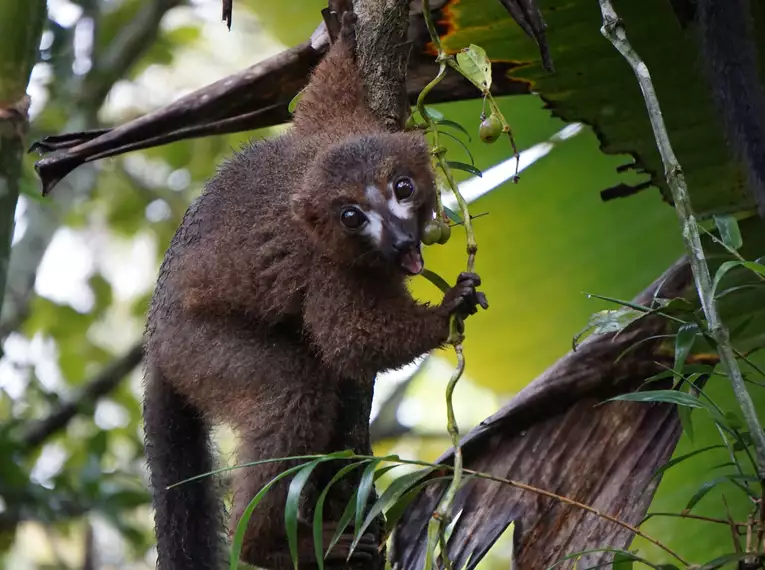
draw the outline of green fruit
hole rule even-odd
[[[501,135],[503,130],[502,123],[498,116],[493,113],[486,118],[481,123],[479,129],[479,135],[482,141],[486,143],[494,143]]]
[[[450,238],[451,234],[451,227],[445,223],[440,223],[440,237],[438,241],[439,244],[446,244]]]
[[[442,234],[442,225],[436,220],[430,220],[423,229],[423,232],[421,240],[424,245],[432,245],[440,241]]]

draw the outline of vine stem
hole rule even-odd
[[[446,393],[447,413],[447,428],[454,450],[453,476],[448,488],[429,521],[427,529],[428,547],[426,551],[425,570],[429,570],[432,566],[432,553],[437,539],[442,543],[441,551],[445,566],[449,570],[450,564],[447,553],[446,542],[443,532],[448,520],[450,511],[457,493],[461,484],[464,470],[463,465],[462,451],[459,442],[459,431],[454,413],[452,400],[453,392],[464,371],[465,363],[462,344],[458,342],[454,346],[457,357],[457,365],[447,385]]]
[[[441,544],[441,554],[446,570],[452,570],[448,555],[445,531],[456,494],[461,484],[463,472],[462,455],[459,439],[459,431],[453,407],[453,393],[457,383],[464,373],[465,361],[462,344],[463,336],[459,329],[457,320],[453,318],[450,323],[450,332],[449,341],[453,344],[457,359],[457,364],[446,388],[447,428],[454,451],[454,473],[449,486],[428,523],[427,534],[427,545],[424,569],[431,570],[433,562],[433,555],[437,541]],[[417,104],[419,114],[426,123],[433,136],[435,162],[445,178],[458,203],[465,227],[467,246],[467,271],[472,272],[474,268],[477,245],[467,203],[461,194],[444,156],[445,150],[439,145],[437,124],[425,111],[424,101],[429,93],[444,77],[447,71],[447,64],[454,67],[455,62],[444,51],[432,18],[429,0],[422,0],[423,15],[431,40],[437,51],[438,74],[419,94]],[[443,207],[439,190],[438,195],[438,209],[439,221],[443,221]]]
[[[603,21],[601,34],[611,42],[633,69],[642,92],[656,141],[665,170],[666,179],[671,192],[682,230],[683,241],[688,254],[696,287],[708,325],[709,334],[715,341],[721,362],[728,375],[736,398],[746,422],[753,441],[757,460],[757,471],[762,485],[765,489],[765,433],[759,422],[754,404],[747,389],[731,344],[729,332],[720,317],[713,292],[712,281],[701,242],[698,224],[694,214],[683,171],[674,153],[663,118],[658,99],[647,67],[628,41],[624,25],[616,13],[610,0],[599,0]],[[760,504],[760,517],[765,511]]]

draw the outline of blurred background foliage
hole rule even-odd
[[[104,568],[143,569],[153,567],[151,519],[142,454],[140,369],[133,363],[159,261],[185,210],[218,164],[250,136],[264,137],[274,130],[185,141],[79,167],[43,201],[33,169],[35,157],[26,155],[8,285],[0,328],[3,340],[0,379],[0,558],[4,568],[23,569]],[[547,20],[560,76],[541,79],[532,68],[520,72],[560,96],[551,102],[558,115],[583,120],[609,116],[607,145],[588,127],[567,125],[533,95],[501,98],[501,106],[528,161],[518,185],[506,181],[483,193],[471,206],[473,213],[489,213],[474,222],[480,249],[477,262],[492,309],[471,319],[466,343],[467,373],[457,391],[456,412],[463,433],[495,410],[570,349],[572,336],[584,327],[591,313],[610,306],[586,297],[587,292],[628,299],[648,285],[683,252],[675,216],[655,185],[627,198],[603,201],[599,191],[616,185],[646,182],[645,173],[616,170],[633,159],[624,153],[647,148],[637,86],[614,80],[608,89],[593,82],[611,80],[607,66],[576,85],[566,81],[567,58],[586,58],[611,48],[599,34],[597,16],[588,30],[566,28],[566,9]],[[48,17],[28,92],[32,98],[30,141],[61,132],[114,125],[137,116],[306,39],[319,21],[320,0],[281,2],[237,0],[232,32],[220,22],[219,0],[48,0]],[[375,452],[432,460],[448,446],[442,394],[451,357],[445,352],[428,359],[392,412],[380,417],[379,434],[398,433],[375,441]],[[535,48],[510,26],[498,2],[460,1],[458,17],[467,23],[487,5],[494,24],[481,32],[453,33],[447,45],[468,41],[505,47],[497,57],[521,60]],[[690,543],[694,559],[707,560],[730,549],[725,528],[666,518],[651,520],[645,528],[682,552]],[[723,449],[699,455],[666,473],[651,510],[679,512],[715,465],[728,461]],[[463,231],[456,229],[449,244],[426,249],[426,264],[449,280],[464,267]],[[482,171],[495,166],[505,181],[512,175],[511,150],[506,144],[482,145],[476,136],[467,144]],[[723,492],[735,517],[744,517],[748,499],[723,487],[708,494],[697,512],[721,514]],[[481,102],[477,100],[435,106],[477,136]],[[718,443],[714,424],[694,417],[695,438],[682,438],[677,454]],[[88,398],[94,380],[123,363],[131,372],[100,398]],[[36,439],[29,435],[41,421],[72,403],[77,410],[70,421]],[[499,544],[481,564],[484,570],[509,567],[507,542]],[[406,375],[393,373],[380,379],[374,413]],[[713,378],[709,392],[726,411],[735,406],[726,384]],[[422,279],[411,285],[418,297],[436,300],[439,292]],[[221,448],[228,457],[231,439],[221,432]],[[668,85],[659,94],[681,106]],[[597,12],[597,2],[573,2],[578,5]],[[711,183],[707,173],[699,170],[692,177]],[[763,410],[765,397],[760,389],[753,394]],[[670,67],[658,74],[669,77],[677,70]],[[677,117],[665,108],[670,123]],[[634,104],[617,106],[625,98]]]

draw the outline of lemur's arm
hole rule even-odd
[[[432,306],[415,302],[402,285],[400,292],[385,292],[359,287],[359,283],[351,280],[321,280],[310,286],[304,302],[304,322],[312,343],[319,353],[324,363],[342,377],[357,378],[376,372],[404,366],[426,352],[443,346],[448,341],[450,316],[456,313],[463,318],[477,311],[477,306],[488,307],[485,296],[474,289],[481,283],[478,275],[460,274],[456,285],[446,293],[440,305]]]

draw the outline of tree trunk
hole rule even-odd
[[[355,0],[353,8],[358,17],[356,33],[358,62],[365,84],[367,98],[373,110],[391,131],[398,130],[403,126],[407,110],[406,77],[406,52],[403,48],[409,21],[409,0]],[[354,382],[342,387],[343,405],[339,418],[340,441],[334,446],[337,450],[352,449],[358,453],[371,454],[370,432],[369,427],[374,386],[374,381],[361,385]],[[358,487],[362,470],[357,470],[336,484],[338,493],[333,494],[331,507],[342,511]],[[382,526],[372,524],[368,530],[382,539]],[[369,564],[356,567],[371,570]],[[383,569],[382,559],[376,568]],[[379,54],[389,54],[383,58]]]
[[[8,272],[8,263],[14,226],[14,216],[18,199],[25,136],[28,126],[28,112],[29,101],[25,91],[35,62],[46,11],[46,0],[3,0],[0,4],[0,292],[4,291]],[[2,295],[0,295],[0,313],[2,310]]]

